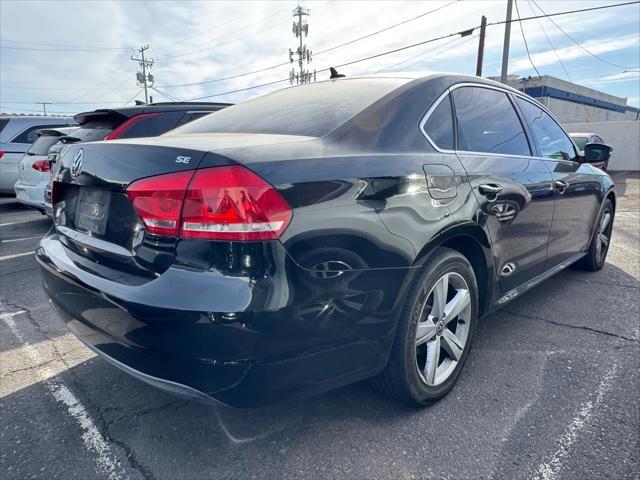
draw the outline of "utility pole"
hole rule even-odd
[[[153,65],[154,61],[151,59],[145,59],[145,51],[149,49],[149,45],[141,46],[138,51],[141,58],[136,58],[133,56],[131,56],[131,60],[138,62],[141,67],[142,72],[137,72],[136,76],[138,84],[143,86],[144,90],[145,98],[145,103],[149,103],[148,91],[148,87],[152,86],[154,82],[154,78],[151,73],[147,73],[147,69],[151,69]]]
[[[294,21],[292,30],[294,34],[299,40],[299,44],[296,50],[289,49],[289,60],[293,65],[294,59],[294,55],[297,55],[297,61],[299,69],[297,73],[293,67],[290,72],[290,84],[296,83],[299,84],[309,83],[316,80],[316,71],[305,70],[305,64],[311,62],[312,58],[312,53],[303,42],[303,36],[308,37],[309,26],[307,21],[303,20],[303,16],[310,16],[309,9],[305,9],[298,5],[293,11],[293,16],[298,21]]]
[[[46,109],[46,105],[50,105],[53,103],[49,102],[35,102],[42,105],[43,107],[44,115],[46,116],[47,114]]]
[[[477,59],[476,76],[480,77],[482,76],[483,58],[485,42],[485,38],[487,18],[483,15],[481,18],[481,22],[479,38],[479,42]]]
[[[501,75],[500,83],[506,84],[507,78],[508,62],[509,54],[509,47],[511,26],[512,14],[513,0],[507,0],[507,8],[505,28],[505,32],[503,50],[502,64]]]

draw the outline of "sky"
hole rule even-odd
[[[54,1],[0,0],[0,113],[40,113],[43,107],[36,102],[50,102],[47,112],[65,114],[129,104],[145,98],[135,78],[140,65],[129,59],[142,44],[151,46],[146,53],[155,61],[151,71],[155,78],[153,101],[201,99],[205,101],[237,102],[290,85],[288,81],[237,92],[233,91],[289,78],[291,67],[288,63],[288,49],[298,46],[292,31],[294,1],[249,2],[139,1]],[[318,71],[446,35],[455,35],[339,68],[340,72],[350,76],[436,71],[475,74],[479,28],[465,38],[454,34],[478,26],[483,14],[490,23],[505,20],[507,0],[379,1],[300,1],[309,11],[309,35],[303,41],[314,54],[308,68]],[[531,20],[512,24],[508,74],[538,76],[532,62],[541,75],[551,75],[625,98],[631,106],[640,104],[640,3],[631,5],[554,17]],[[512,14],[516,18],[621,3],[625,0],[518,0]],[[500,75],[504,25],[487,26],[483,76]],[[419,18],[324,53],[319,52],[421,15]],[[277,68],[229,79],[224,78],[281,64]],[[316,75],[318,79],[329,78],[324,70]],[[530,55],[529,59],[523,39],[524,32]]]

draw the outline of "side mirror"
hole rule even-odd
[[[585,145],[584,150],[584,163],[594,163],[605,162],[609,160],[612,152],[613,148],[609,146],[604,144],[594,143],[590,143]]]

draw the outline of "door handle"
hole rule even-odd
[[[484,184],[477,187],[479,192],[479,193],[487,197],[490,202],[496,201],[498,195],[503,189],[503,187],[497,184]]]
[[[559,192],[557,193],[562,194],[566,191],[565,190],[569,185],[569,183],[561,180],[558,180],[553,182],[554,188]]]

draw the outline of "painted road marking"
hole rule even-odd
[[[27,237],[15,239],[4,240],[0,240],[0,243],[12,243],[22,241],[37,239],[41,239],[43,237],[41,236],[35,236],[31,237]]]
[[[9,226],[18,224],[27,223],[39,220],[41,220],[41,218],[37,217],[39,218],[34,218],[30,220],[24,220],[12,222],[4,223],[0,224],[0,227]]]
[[[33,250],[29,252],[26,252],[9,255],[4,256],[0,256],[0,261],[7,260],[20,257],[34,254]]]
[[[123,480],[129,478],[103,436],[96,426],[86,408],[65,384],[61,379],[55,377],[46,365],[33,368],[51,396],[66,407],[68,414],[76,421],[82,432],[82,440],[86,448],[95,455],[95,459],[98,469],[110,480]],[[18,341],[28,347],[27,352],[34,364],[42,364],[43,360],[37,349],[30,345],[18,328],[12,317],[25,313],[25,310],[15,312],[0,312],[0,318],[9,328]]]
[[[533,478],[537,480],[552,480],[556,478],[562,467],[562,462],[569,453],[580,432],[586,428],[592,416],[593,412],[602,402],[606,393],[611,387],[617,371],[617,366],[615,363],[610,370],[605,373],[602,380],[598,386],[596,394],[594,399],[586,401],[580,408],[565,431],[559,439],[557,449],[549,459],[539,465]]]

